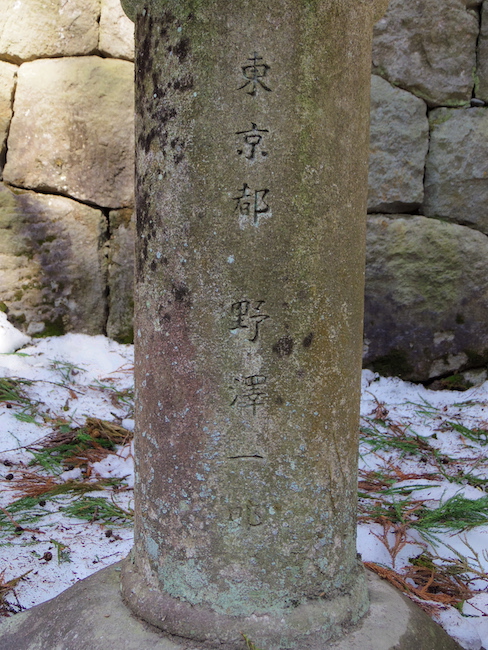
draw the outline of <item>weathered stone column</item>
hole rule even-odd
[[[136,542],[123,576],[123,596],[137,614],[174,635],[243,648],[242,631],[260,648],[318,648],[367,612],[367,592],[355,548],[357,440],[361,358],[371,32],[385,0],[127,0],[123,3],[136,22],[137,193],[136,366]]]

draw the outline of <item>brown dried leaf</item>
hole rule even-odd
[[[441,569],[429,569],[425,567],[408,567],[406,573],[402,575],[391,569],[376,564],[372,562],[364,562],[365,566],[373,571],[409,596],[414,596],[420,600],[437,602],[446,605],[455,605],[473,596],[474,592],[456,578],[444,574]],[[413,586],[406,581],[409,577],[417,586]]]

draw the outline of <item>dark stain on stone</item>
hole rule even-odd
[[[175,300],[179,303],[188,302],[190,293],[189,288],[182,284],[180,285],[173,285],[172,290]]]
[[[145,263],[147,259],[147,241],[144,239],[139,239],[138,241],[136,261],[136,276],[138,281],[142,283],[145,279],[144,270]]]
[[[138,135],[138,145],[145,153],[149,152],[152,143],[156,138],[160,149],[163,153],[167,140],[167,133],[164,127],[168,121],[176,117],[176,109],[165,101],[166,91],[170,85],[160,87],[161,74],[156,62],[151,54],[159,49],[162,41],[168,42],[170,35],[170,27],[175,23],[175,16],[170,12],[163,12],[162,16],[154,18],[150,13],[139,16],[136,25],[136,37],[139,45],[137,49],[135,65],[135,80],[137,101],[145,118],[141,121],[148,126],[143,127]],[[179,57],[186,56],[187,50],[186,44],[180,41],[175,48],[175,52]],[[181,87],[188,85],[188,78],[185,82],[181,81]]]
[[[294,347],[294,343],[293,338],[287,335],[280,338],[277,343],[273,344],[272,351],[280,357],[290,356]]]
[[[189,53],[190,49],[190,42],[188,38],[183,38],[174,45],[169,47],[167,50],[177,56],[180,63],[183,63],[186,59]]]
[[[157,127],[154,127],[147,129],[143,127],[138,135],[138,144],[140,148],[146,153],[150,151],[151,144],[155,138],[158,134],[159,130]]]
[[[145,234],[150,222],[150,203],[149,196],[146,190],[146,181],[144,177],[139,177],[137,181],[136,204],[136,211],[137,215],[136,228],[138,238],[142,238]]]
[[[166,124],[169,120],[174,118],[177,114],[176,108],[172,107],[160,106],[156,111],[156,116],[162,125]]]
[[[177,114],[176,109],[160,102],[148,111],[154,124],[147,132],[142,131],[138,137],[138,143],[145,153],[149,152],[152,142],[158,137],[160,151],[163,150],[166,145],[168,137],[167,132],[164,128],[168,121],[175,118]]]
[[[166,323],[166,324],[170,322],[171,320],[171,314],[164,311],[165,307],[161,306],[158,311],[159,311],[158,315],[159,321],[161,325]]]
[[[150,147],[151,141],[147,134],[140,133],[138,136],[138,145],[140,149],[147,153],[148,152]]]
[[[145,190],[144,178],[139,178],[137,182],[136,203],[136,212],[137,216],[136,223],[136,230],[137,234],[136,241],[136,248],[137,252],[136,261],[136,276],[139,281],[144,281],[144,266],[147,261],[148,243],[145,235],[149,224],[150,218],[149,213],[150,207],[148,194]]]
[[[162,17],[155,21],[151,13],[147,12],[146,14],[140,14],[136,22],[136,38],[138,45],[136,52],[135,71],[136,69],[136,84],[143,83],[147,73],[151,71],[153,66],[153,59],[151,55],[151,51],[157,51],[158,47],[162,40],[168,40],[168,25],[174,21],[174,16],[169,12],[165,12]]]
[[[309,348],[312,344],[314,336],[314,334],[315,333],[311,332],[303,339],[302,344],[304,348]]]
[[[395,349],[390,351],[385,355],[377,358],[367,366],[373,370],[384,376],[396,376],[402,378],[408,378],[414,370],[406,353],[404,350]]]
[[[184,92],[192,89],[194,85],[194,81],[192,75],[186,75],[188,76],[177,79],[173,82],[173,86],[174,90],[180,92]]]
[[[173,150],[175,150],[173,157],[175,164],[179,163],[183,160],[184,156],[185,141],[177,137],[171,140],[170,145]]]
[[[139,16],[136,22],[136,32],[135,37],[139,45],[136,51],[135,69],[136,71],[136,84],[139,86],[142,82],[142,80],[152,65],[152,58],[150,54],[151,50],[151,44],[154,21],[150,14],[149,14]]]

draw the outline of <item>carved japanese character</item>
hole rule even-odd
[[[271,90],[265,83],[263,80],[267,75],[270,66],[263,62],[263,58],[261,57],[255,52],[253,56],[247,60],[252,63],[241,67],[245,81],[243,85],[237,89],[246,89],[248,95],[255,96],[259,87],[266,91],[270,92]]]

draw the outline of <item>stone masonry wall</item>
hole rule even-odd
[[[365,319],[365,365],[381,372],[424,382],[470,369],[472,381],[488,363],[488,68],[488,0],[391,0],[388,11],[374,29]],[[0,305],[14,324],[33,336],[43,336],[73,331],[104,333],[120,341],[132,340],[133,188],[133,25],[124,15],[117,0],[3,0],[0,31]]]
[[[2,0],[0,19],[0,262],[0,300],[11,321],[30,335],[41,336],[76,331],[93,334],[104,333],[123,342],[132,340],[132,313],[134,116],[133,97],[133,25],[123,13],[118,0]]]
[[[387,13],[377,24],[374,33],[367,255],[365,319],[365,365],[381,372],[421,381],[446,377],[467,369],[477,369],[466,378],[473,381],[487,377],[483,369],[488,362],[488,125],[488,31],[488,0],[391,0]]]

